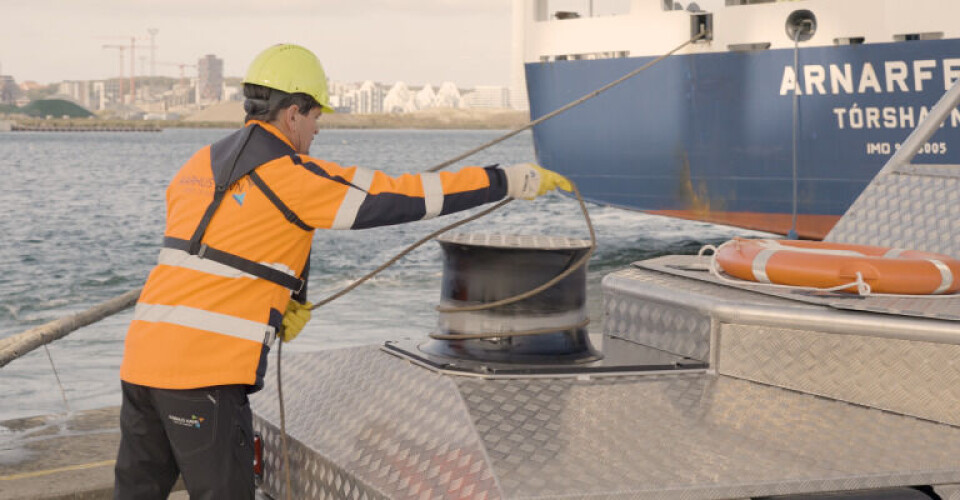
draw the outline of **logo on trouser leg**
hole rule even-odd
[[[189,418],[172,415],[168,415],[168,419],[174,424],[183,426],[188,427],[200,428],[202,423],[205,421],[204,417],[199,417],[195,415],[191,415]]]

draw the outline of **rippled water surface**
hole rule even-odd
[[[84,309],[141,285],[155,260],[161,242],[164,212],[164,190],[177,169],[195,150],[226,135],[230,131],[173,129],[157,133],[0,133],[0,171],[5,182],[0,199],[0,339]],[[288,351],[310,351],[424,336],[435,326],[441,264],[439,247],[431,242],[374,280],[318,311]],[[589,206],[599,239],[599,251],[590,263],[589,292],[591,315],[597,325],[601,275],[635,260],[670,252],[694,252],[703,244],[725,239],[740,232],[729,228],[663,218],[598,206]],[[382,169],[392,174],[420,171],[500,135],[499,131],[365,131],[321,131],[313,143],[312,155],[340,163]],[[120,402],[118,373],[124,334],[133,312],[128,310],[72,334],[48,346],[74,410],[114,405]],[[341,288],[424,235],[459,218],[460,214],[425,222],[359,231],[318,231],[315,238],[310,287],[313,300]],[[64,410],[52,368],[42,348],[0,369],[0,420]],[[497,213],[463,227],[457,231],[564,235],[587,238],[587,233],[576,202],[557,194],[532,202],[515,202]],[[530,134],[523,134],[467,160],[466,164],[505,164],[535,160]]]

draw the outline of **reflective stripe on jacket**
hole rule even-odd
[[[179,171],[166,190],[167,216],[165,235],[169,240],[190,240],[213,199],[215,188],[214,166],[226,161],[233,167],[255,169],[255,176],[244,175],[230,185],[221,204],[213,214],[202,241],[205,245],[299,278],[309,254],[314,229],[358,229],[414,221],[463,210],[505,197],[507,180],[499,168],[466,167],[457,172],[390,177],[381,172],[339,165],[296,153],[282,134],[269,124],[252,120],[246,127],[258,127],[245,143],[236,139],[243,130],[197,152]],[[176,248],[164,248],[142,291],[126,339],[120,378],[127,382],[156,388],[181,389],[230,384],[247,384],[260,387],[266,367],[266,356],[290,297],[290,289],[231,267]],[[277,206],[287,207],[287,216]]]

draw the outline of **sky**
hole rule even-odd
[[[208,53],[224,59],[224,76],[243,76],[247,65],[261,50],[275,43],[298,43],[316,52],[331,80],[344,82],[368,80],[390,83],[401,80],[411,84],[434,84],[451,81],[461,86],[488,85],[510,85],[511,0],[25,0],[0,0],[0,74],[12,75],[17,82],[32,81],[51,83],[67,80],[93,80],[119,76],[119,52],[102,45],[123,44],[129,46],[131,36],[140,37],[135,61],[138,75],[150,75],[148,29],[156,28],[157,63],[157,75],[180,77],[180,69],[174,64],[193,63]],[[129,77],[129,48],[124,53],[124,76]],[[185,68],[187,76],[195,76],[195,68]]]

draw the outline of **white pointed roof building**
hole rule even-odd
[[[414,100],[414,96],[405,83],[401,81],[397,81],[394,85],[387,93],[383,101],[383,112],[388,113],[403,113],[415,111],[417,109]]]
[[[459,90],[454,83],[448,81],[441,84],[436,95],[436,107],[445,108],[458,108],[463,107],[462,100]]]
[[[435,107],[436,95],[431,85],[427,84],[415,95],[415,105],[418,110],[427,109]]]

